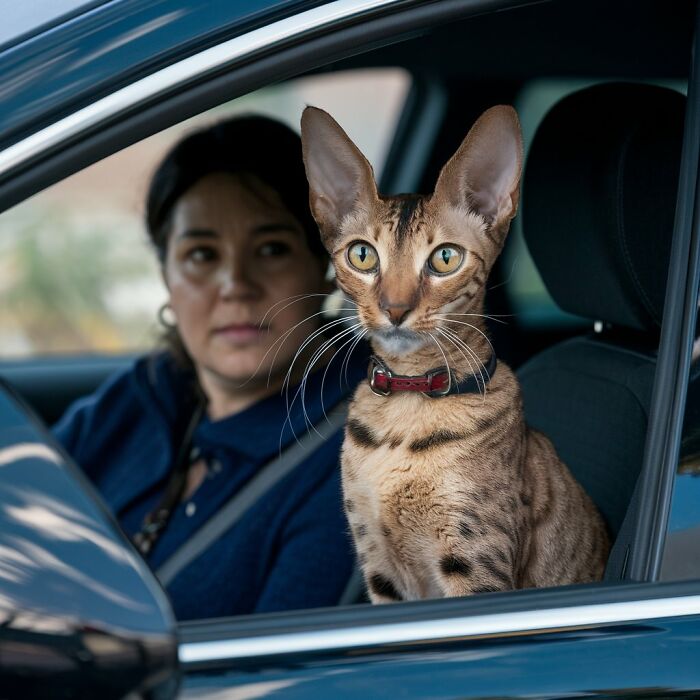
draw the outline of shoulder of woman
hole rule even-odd
[[[82,442],[88,440],[93,444],[99,441],[99,436],[121,429],[124,423],[139,419],[156,400],[148,381],[148,366],[153,360],[153,356],[145,356],[136,359],[126,367],[110,376],[92,393],[73,402],[52,429],[55,436],[74,457]]]

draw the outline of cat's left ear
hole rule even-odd
[[[499,105],[486,110],[475,123],[454,155],[442,169],[435,190],[435,195],[453,206],[466,207],[479,213],[493,228],[500,229],[507,225],[517,212],[523,156],[522,138],[519,120],[516,112],[511,106]]]
[[[323,242],[330,250],[332,237],[339,231],[345,218],[361,209],[369,210],[378,198],[372,167],[357,147],[333,118],[323,110],[308,105],[302,114],[301,127],[303,158],[309,183],[310,197],[309,203],[313,215],[320,228]]]

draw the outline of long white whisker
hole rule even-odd
[[[288,422],[293,435],[298,444],[299,443],[299,439],[294,429],[291,415],[291,411],[302,385],[301,383],[291,402],[289,399],[289,391],[290,387],[285,377],[285,384],[283,384],[283,392],[285,395],[285,401],[287,413],[280,432],[279,446],[281,452],[281,443],[284,431],[284,428]],[[333,339],[324,341],[319,349],[321,352],[325,352],[326,348]],[[304,375],[308,369],[309,365],[316,356],[318,352],[318,349],[308,361],[304,369]],[[305,415],[305,424],[308,424],[308,419]],[[286,391],[284,387],[286,383]]]
[[[326,312],[322,310],[308,316],[300,321],[291,328],[286,331],[278,338],[274,341],[260,361],[258,366],[250,377],[244,382],[237,387],[239,388],[243,388],[256,377],[258,371],[264,363],[266,359],[279,343],[277,351],[274,356],[268,375],[267,385],[269,386],[272,370],[279,352],[284,343],[289,337],[299,326],[317,316],[324,314]]]
[[[322,357],[330,346],[340,337],[348,333],[347,329],[335,335],[330,339],[325,341],[321,346],[312,356],[307,363],[304,370],[300,384],[291,401],[289,401],[289,383],[286,378],[286,391],[287,419],[283,425],[283,429],[288,419],[293,433],[296,438],[291,419],[291,409],[301,393],[301,399],[302,411],[306,425],[320,436],[323,437],[316,427],[311,421],[306,410],[304,396],[307,380],[315,363]]]
[[[267,311],[261,322],[262,326],[266,320],[268,316],[276,307],[292,298],[292,300],[279,310],[270,318],[270,323],[280,313],[290,306],[301,301],[311,298],[318,297],[327,297],[331,295],[327,293],[313,293],[307,294],[294,295],[280,301],[271,306]]]
[[[491,342],[487,336],[477,327],[472,324],[462,321],[455,320],[453,319],[441,318],[441,320],[452,323],[463,325],[471,328],[475,330],[484,337],[484,338],[488,343],[491,349],[492,353],[496,354]]]
[[[342,364],[339,378],[339,382],[341,382],[341,388],[343,377],[346,386],[349,386],[348,373],[350,357],[363,338],[369,331],[365,328],[357,337],[353,345],[349,349]]]
[[[519,260],[519,256],[516,255],[512,265],[510,273],[507,279],[499,283],[498,283],[491,287],[489,287],[487,291],[490,291],[504,285],[508,284],[513,276],[516,265]]]
[[[309,335],[297,350],[290,364],[281,389],[283,392],[289,384],[294,365],[299,356],[310,343],[326,331],[346,322],[346,318],[341,319],[335,319],[328,322]],[[274,358],[272,364],[274,367]]]
[[[434,341],[441,353],[444,359],[446,368],[451,378],[453,374],[450,368],[448,360],[446,355],[442,347],[439,342],[432,333],[428,332],[427,331],[427,335]]]
[[[345,332],[336,336],[336,341],[349,334],[351,337],[343,342],[338,348],[328,362],[323,372],[320,391],[322,412],[327,421],[330,422],[326,414],[323,397],[326,377],[333,360],[346,346],[356,342],[355,331],[359,328],[361,328],[361,324],[357,323],[351,327]]]
[[[491,320],[502,324],[507,325],[507,321],[500,320],[503,318],[510,318],[515,317],[515,314],[511,314],[493,315],[472,313],[450,312],[442,312],[442,315],[437,316],[438,318],[442,318],[446,316],[466,316],[477,317]]]
[[[446,338],[451,338],[468,352],[476,362],[479,373],[481,377],[485,397],[486,385],[486,381],[484,378],[484,370],[488,376],[488,371],[485,364],[481,360],[473,349],[451,329],[443,328],[442,331]]]
[[[277,357],[281,349],[283,344],[288,338],[294,330],[300,326],[303,322],[307,321],[316,316],[326,312],[322,311],[308,317],[302,321],[296,324],[283,335],[283,340],[277,349],[270,365],[270,369],[268,375],[268,386],[270,380],[271,374],[276,362]],[[336,321],[340,321],[342,319],[334,319],[320,327],[324,329],[330,327],[335,324]],[[301,351],[307,344],[303,344],[299,351]],[[274,346],[274,345],[267,351],[270,352]]]
[[[438,328],[437,331],[457,348],[457,349],[462,355],[468,363],[472,375],[476,377],[476,373],[475,373],[471,362],[458,343],[444,331],[445,329]],[[480,394],[485,394],[485,389],[484,378],[478,363],[477,368],[481,376],[483,388],[483,393],[482,390],[482,386],[480,386],[477,379],[477,386]],[[467,350],[469,350],[468,346],[465,346]]]

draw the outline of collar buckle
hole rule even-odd
[[[371,391],[377,395],[382,396],[388,396],[392,393],[391,386],[391,379],[393,375],[391,371],[374,355],[370,360],[369,374],[368,378]]]
[[[429,391],[423,392],[423,394],[431,398],[437,398],[449,395],[453,385],[453,376],[451,371],[446,367],[439,367],[434,370],[427,372],[425,376],[429,381],[429,385],[432,386],[435,377],[441,375],[447,375],[447,381],[443,387]]]

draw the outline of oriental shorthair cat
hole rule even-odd
[[[518,116],[510,106],[495,106],[478,119],[451,160],[442,168],[433,195],[380,196],[371,166],[340,126],[324,111],[308,106],[302,117],[303,154],[310,187],[310,205],[335,268],[338,285],[356,304],[358,316],[374,352],[366,381],[357,388],[350,407],[342,453],[342,479],[345,508],[371,601],[377,603],[594,581],[602,577],[609,547],[605,526],[593,503],[558,457],[550,439],[525,425],[519,383],[509,367],[494,357],[483,316],[486,279],[503,246],[509,225],[517,210],[522,159],[522,142]]]

